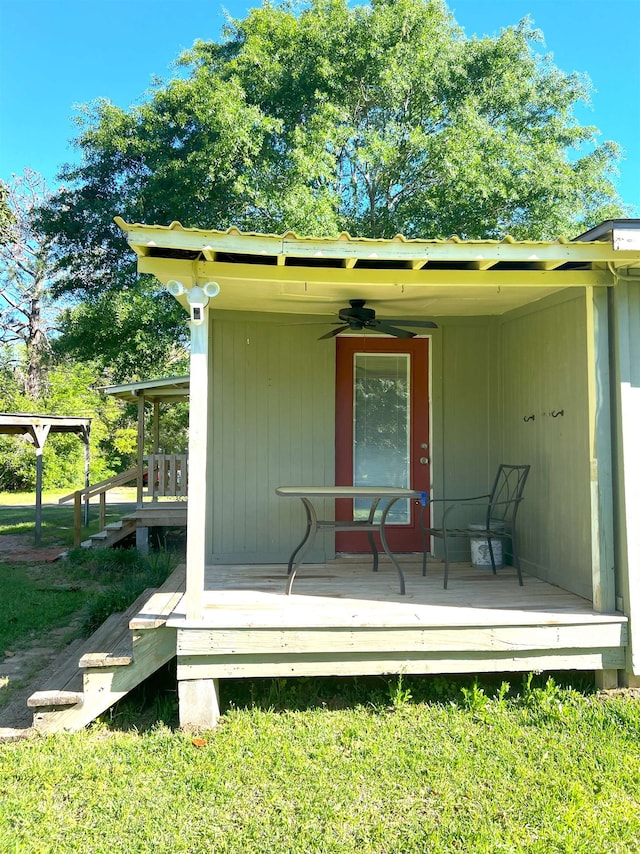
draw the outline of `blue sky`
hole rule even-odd
[[[54,175],[62,163],[77,157],[70,143],[76,132],[73,120],[77,106],[102,96],[125,108],[139,102],[155,77],[169,78],[173,60],[196,39],[219,39],[225,7],[232,16],[243,17],[248,9],[260,3],[210,0],[0,0],[0,179],[7,180],[27,166],[43,174],[52,189],[56,186]],[[600,140],[613,139],[625,149],[617,185],[624,202],[633,206],[635,215],[640,217],[640,52],[636,49],[640,33],[640,0],[449,0],[448,6],[468,36],[498,33],[501,28],[515,23],[528,14],[545,36],[544,49],[552,54],[556,65],[564,71],[587,72],[594,87],[591,107],[580,108],[577,115],[582,124],[595,124],[601,132]]]

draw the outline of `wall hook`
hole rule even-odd
[[[534,421],[535,419],[535,414],[532,414],[528,416],[524,416],[523,421],[525,422]]]
[[[564,416],[564,409],[560,409],[562,410],[555,410],[550,413],[551,417],[555,418],[559,416]]]

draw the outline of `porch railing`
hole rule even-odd
[[[104,530],[106,523],[106,495],[109,490],[131,483],[139,483],[139,477],[146,478],[146,487],[145,494],[155,501],[159,498],[187,498],[188,481],[188,454],[151,454],[145,459],[147,463],[140,476],[137,466],[107,479],[59,498],[59,505],[74,500],[74,547],[80,546],[82,533],[82,507],[83,501],[85,506],[85,524],[88,523],[88,510],[90,498],[99,496],[99,530]]]
[[[148,477],[147,482],[147,494],[155,500],[160,497],[168,497],[183,498],[187,496],[188,464],[188,454],[165,454],[155,453],[148,455],[147,460]]]

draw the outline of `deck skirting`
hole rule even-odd
[[[394,628],[246,629],[177,628],[178,679],[250,677],[369,675],[391,673],[461,673],[540,670],[595,670],[624,668],[627,639],[626,623],[614,617],[611,622],[555,626],[522,626]]]

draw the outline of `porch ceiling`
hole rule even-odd
[[[333,315],[351,299],[362,298],[391,314],[416,316],[499,315],[569,287],[614,286],[616,269],[640,266],[640,247],[635,243],[615,241],[615,229],[602,235],[602,241],[583,236],[575,242],[562,238],[555,241],[475,240],[416,240],[398,236],[389,240],[358,238],[343,234],[336,238],[301,237],[291,232],[280,236],[241,232],[234,227],[224,231],[189,229],[175,222],[168,226],[129,224],[117,216],[115,221],[138,256],[138,272],[153,274],[164,284],[174,279],[188,288],[215,280],[220,286],[214,309],[321,315]],[[640,233],[639,222],[631,220],[634,234]],[[187,307],[186,294],[178,298]]]

